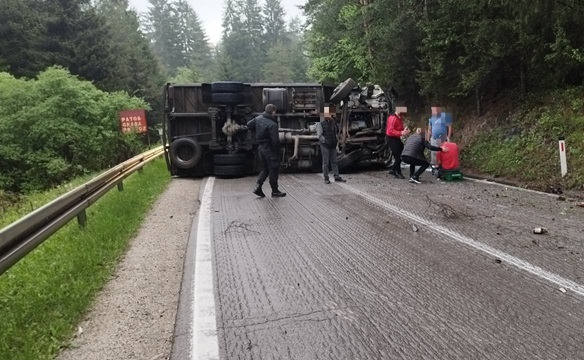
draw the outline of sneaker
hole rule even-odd
[[[413,176],[415,177],[410,177],[409,182],[412,183],[421,184],[422,182],[418,179],[420,178]]]
[[[277,191],[276,192],[272,192],[272,197],[285,197],[287,194],[285,192]]]
[[[340,177],[335,177],[335,182],[346,182],[346,180],[339,176]]]
[[[264,198],[266,196],[262,190],[261,186],[256,186],[256,187],[253,191],[254,194],[262,198]]]
[[[326,184],[330,184],[331,183],[329,178],[327,177],[325,178],[324,179],[324,183]]]

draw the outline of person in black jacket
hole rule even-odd
[[[325,112],[324,117],[320,122],[316,124],[316,129],[321,151],[322,159],[322,165],[324,180],[325,184],[330,184],[329,173],[329,164],[332,169],[335,182],[347,182],[340,176],[337,161],[337,151],[336,147],[338,143],[337,133],[338,135],[338,127],[334,119],[332,118],[333,114],[329,112]]]
[[[262,163],[263,168],[257,179],[256,187],[254,188],[253,193],[262,198],[266,196],[262,190],[262,185],[269,176],[269,181],[272,191],[272,197],[283,197],[287,194],[279,190],[278,184],[280,153],[280,145],[278,129],[278,125],[274,115],[276,108],[274,104],[268,104],[265,108],[265,112],[247,123],[247,128],[256,133],[256,140],[259,145],[259,153]]]
[[[420,176],[430,165],[425,156],[424,151],[426,148],[433,151],[448,151],[446,148],[433,146],[426,140],[425,135],[419,127],[415,134],[411,135],[406,141],[401,156],[402,161],[410,165],[410,176],[409,181],[413,183],[420,184],[421,182],[419,178]],[[416,172],[415,170],[415,166],[421,166]]]

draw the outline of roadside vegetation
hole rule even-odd
[[[110,278],[118,261],[125,251],[131,238],[136,234],[151,206],[170,181],[164,160],[159,159],[145,167],[143,173],[135,173],[126,180],[123,192],[112,190],[87,210],[88,219],[87,228],[80,228],[76,221],[72,221],[0,277],[0,353],[3,359],[20,360],[52,360],[61,347],[65,346],[77,329],[77,325],[98,292]],[[36,194],[24,197],[24,203],[36,203],[41,199],[45,201],[47,194]],[[12,210],[8,210],[3,216],[11,217]],[[62,188],[74,187],[67,185]]]
[[[584,189],[584,88],[575,88],[568,90],[559,90],[539,96],[531,96],[527,101],[517,104],[499,101],[498,106],[481,117],[472,118],[462,123],[461,136],[457,136],[464,147],[462,162],[467,168],[494,178],[506,178],[540,190],[548,191],[556,189]],[[561,179],[558,141],[560,136],[565,136],[568,166],[568,175]]]
[[[66,182],[76,177],[104,169],[117,164],[140,152],[144,146],[135,134],[123,135],[119,129],[118,111],[126,109],[146,109],[150,106],[139,98],[131,97],[125,92],[108,93],[98,89],[90,82],[81,80],[58,66],[42,72],[36,79],[29,80],[17,79],[7,73],[0,73],[0,167],[0,189],[18,193],[47,189]]]

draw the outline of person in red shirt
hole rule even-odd
[[[404,146],[401,137],[409,134],[410,130],[404,124],[403,116],[407,111],[407,109],[398,107],[395,112],[388,117],[386,128],[387,143],[395,160],[389,171],[389,174],[397,178],[402,179],[406,178],[401,174],[401,156]]]
[[[456,143],[445,141],[441,146],[448,149],[448,151],[441,152],[437,152],[436,159],[438,167],[438,178],[442,178],[445,172],[454,171],[460,171],[459,149]]]

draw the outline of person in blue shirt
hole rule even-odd
[[[444,109],[440,107],[431,107],[432,115],[429,119],[428,124],[427,139],[432,146],[441,146],[442,142],[446,140],[449,141],[452,134],[452,115],[444,111]],[[436,151],[431,151],[431,163],[434,167],[437,164],[436,159]]]

